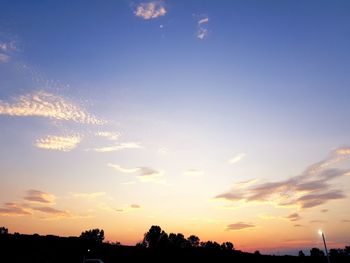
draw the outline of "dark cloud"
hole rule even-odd
[[[141,206],[137,204],[131,204],[130,207],[136,209],[141,208]]]
[[[311,194],[303,196],[298,199],[298,203],[300,203],[302,208],[309,208],[323,204],[327,202],[327,201],[345,198],[345,196],[341,190],[334,190],[325,193],[317,194]]]
[[[297,221],[301,219],[300,215],[297,213],[293,213],[289,215],[287,217],[285,217],[291,221]]]
[[[27,194],[23,199],[28,201],[42,203],[48,204],[53,203],[53,202],[55,198],[53,195],[37,190],[29,190],[28,189]]]
[[[256,226],[250,223],[239,222],[237,223],[229,224],[226,229],[229,230],[240,230],[250,228],[252,228]]]
[[[350,156],[350,148],[342,148],[335,150],[328,159],[316,163],[310,166],[301,174],[282,181],[259,183],[254,182],[251,184],[244,185],[239,183],[229,191],[218,195],[214,198],[222,198],[231,201],[244,201],[248,202],[255,201],[263,202],[272,201],[278,205],[283,206],[297,205],[301,208],[310,208],[324,204],[331,200],[342,199],[346,197],[344,193],[341,189],[334,188],[332,181],[336,178],[343,176],[349,173],[350,169],[338,169],[330,167],[347,158]]]
[[[68,217],[71,215],[66,211],[61,210],[50,207],[32,207],[32,209],[38,211],[49,214],[57,216]]]
[[[323,220],[312,220],[308,222],[312,223],[324,223],[327,221]]]
[[[26,209],[23,205],[15,203],[5,203],[3,207],[0,208],[0,216],[16,216],[31,215],[32,213]]]

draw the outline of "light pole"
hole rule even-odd
[[[320,231],[319,229],[318,233],[322,236],[324,245],[327,258],[328,263],[330,263],[330,260],[327,247],[324,234],[321,229]]]

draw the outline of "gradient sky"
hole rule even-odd
[[[237,249],[270,253],[322,246],[317,230],[323,229],[330,247],[342,247],[350,244],[350,169],[350,51],[350,1],[129,1],[3,1],[0,10],[0,168],[1,180],[0,203],[0,224],[8,227],[10,232],[53,234],[65,236],[78,235],[84,230],[97,227],[105,230],[107,240],[130,244],[140,241],[151,225],[158,224],[168,233],[196,234],[203,240],[232,241]]]

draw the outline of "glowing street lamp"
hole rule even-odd
[[[330,260],[327,247],[324,234],[321,229],[320,231],[319,229],[318,233],[322,236],[325,249],[328,263],[330,263]]]

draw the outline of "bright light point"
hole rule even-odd
[[[318,230],[319,235],[322,235],[323,234],[322,230]]]

